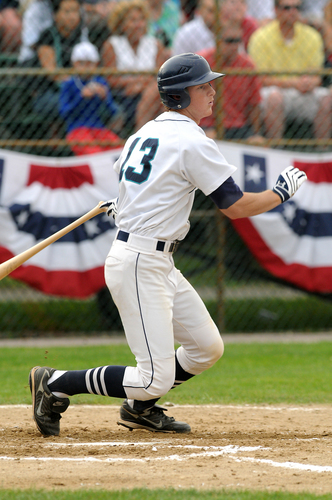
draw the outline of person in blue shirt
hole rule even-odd
[[[91,75],[77,74],[62,82],[59,103],[59,113],[66,123],[67,133],[66,137],[74,154],[79,155],[92,154],[122,146],[122,140],[105,125],[104,119],[114,120],[119,114],[119,109],[113,99],[111,91],[105,79],[98,75]],[[88,41],[84,41],[74,46],[71,57],[72,66],[79,71],[89,69],[96,69],[99,62],[99,54],[97,48]],[[108,142],[104,145],[92,144],[76,144],[91,141]]]

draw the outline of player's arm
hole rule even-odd
[[[267,190],[260,193],[256,193],[242,192],[231,177],[216,190],[209,195],[223,214],[232,219],[254,216],[268,211],[291,198],[306,179],[306,174],[298,169],[291,166],[284,169],[279,176],[275,185],[272,190]]]
[[[260,214],[269,211],[277,206],[282,203],[280,196],[271,190],[267,190],[260,193],[254,193],[244,192],[242,197],[227,209],[220,209],[222,213],[231,219],[235,219],[239,218],[248,217]]]

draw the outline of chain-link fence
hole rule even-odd
[[[22,59],[24,40],[20,52],[3,51],[0,56],[0,148],[28,155],[69,158],[118,148],[139,127],[162,112],[156,82],[156,68],[177,50],[202,53],[216,71],[222,71],[227,75],[216,82],[216,96],[213,114],[201,124],[209,136],[218,140],[285,151],[326,154],[332,151],[331,126],[331,83],[329,26],[324,18],[303,17],[304,34],[310,45],[300,47],[308,67],[299,64],[285,69],[284,64],[269,66],[268,51],[254,34],[264,29],[271,40],[275,35],[272,26],[297,13],[300,2],[281,0],[275,7],[264,1],[256,12],[254,2],[247,2],[248,11],[261,14],[230,18],[233,9],[240,15],[246,3],[240,0],[184,2],[169,1],[172,30],[167,31],[167,22],[162,29],[148,18],[155,10],[155,5],[134,0],[107,5],[107,15],[100,16],[88,9],[88,2],[81,7],[75,0],[63,0],[54,4],[54,16],[44,30],[38,25],[39,38],[30,47],[30,56]],[[229,220],[222,216],[210,199],[198,192],[191,217],[191,231],[174,256],[176,264],[199,292],[221,330],[231,332],[328,330],[332,325],[331,293],[325,289],[310,293],[264,269],[253,256]],[[13,336],[86,332],[90,333],[122,331],[121,320],[106,288],[85,299],[74,299],[44,294],[8,276],[0,282],[1,331],[3,336]],[[134,53],[145,33],[145,26],[149,26],[149,38],[139,55]],[[94,45],[94,49],[84,43],[89,39]],[[31,21],[30,30],[37,29]],[[293,50],[289,41],[288,50]]]

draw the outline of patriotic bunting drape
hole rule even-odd
[[[303,154],[236,145],[220,142],[219,148],[229,162],[239,167],[234,177],[243,190],[254,192],[272,188],[279,174],[286,166],[293,165],[306,172],[308,179],[290,200],[267,213],[249,218],[232,221],[234,226],[252,253],[263,267],[274,276],[306,291],[323,294],[332,293],[332,154]]]
[[[120,150],[89,156],[56,159],[27,155],[0,150],[0,262],[4,261],[22,252],[66,226],[96,206],[99,201],[116,197],[118,192],[118,179],[113,169],[113,164],[120,154]],[[11,274],[12,277],[23,281],[37,289],[48,294],[80,298],[89,296],[105,286],[104,275],[104,262],[116,232],[114,221],[105,214],[101,214],[80,226],[30,259]]]
[[[249,218],[233,221],[234,226],[252,253],[262,266],[274,276],[301,289],[316,293],[327,294],[332,293],[332,154],[302,154],[222,142],[217,144],[228,162],[238,167],[233,179],[246,191],[256,192],[273,187],[280,172],[289,165],[293,165],[307,172],[308,180],[292,199],[268,213]],[[94,207],[97,203],[117,196],[118,180],[112,165],[120,154],[120,150],[73,158],[46,158],[0,150],[0,263],[18,254],[72,222]],[[105,214],[101,214],[78,228],[40,252],[10,275],[48,294],[76,297],[87,297],[104,287],[104,262],[116,231],[113,222]]]

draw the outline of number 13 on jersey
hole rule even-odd
[[[129,161],[136,146],[139,147],[139,143],[141,139],[140,137],[136,138],[130,146],[126,157],[124,161],[121,166],[120,171],[119,180],[121,181],[123,178],[128,181],[133,182],[137,184],[141,184],[146,181],[149,177],[152,167],[152,162],[156,154],[159,144],[159,140],[154,138],[149,138],[144,141],[139,149],[142,153],[142,157],[140,157],[140,161],[139,165],[131,166]],[[134,161],[137,163],[137,160]]]

